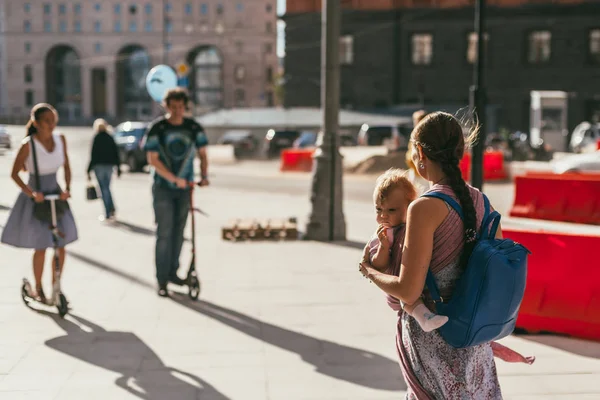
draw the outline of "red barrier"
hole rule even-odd
[[[289,171],[308,172],[312,171],[313,163],[313,154],[316,149],[297,149],[292,148],[288,149],[281,150],[280,160],[281,162],[280,167],[280,171]]]
[[[566,175],[538,174],[515,177],[515,199],[510,212],[510,216],[568,222],[594,224],[600,224],[600,179],[593,175],[580,175],[570,174]]]
[[[528,262],[527,285],[516,326],[533,333],[541,331],[560,333],[588,339],[600,340],[600,259],[592,254],[600,246],[600,235],[586,236],[546,232],[535,232],[503,229],[504,236],[520,242],[531,251]]]
[[[484,176],[484,180],[492,181],[493,180],[505,180],[508,176],[504,162],[504,154],[500,151],[486,151],[484,154],[483,164]],[[465,153],[459,165],[463,177],[466,181],[470,180],[471,170],[471,153]]]
[[[598,139],[597,144],[597,150],[600,151],[600,139]]]

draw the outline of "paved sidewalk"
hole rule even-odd
[[[25,308],[18,295],[21,277],[30,275],[30,252],[1,246],[0,257],[4,277],[0,284],[0,399],[123,399],[282,400],[307,399],[382,400],[400,399],[405,388],[396,359],[394,344],[395,315],[387,308],[383,295],[361,277],[355,266],[360,253],[359,247],[368,239],[373,223],[371,209],[363,203],[345,203],[349,242],[334,244],[308,242],[264,243],[228,243],[220,240],[220,226],[232,217],[298,217],[303,224],[309,212],[308,196],[302,197],[209,188],[198,192],[198,205],[210,215],[198,219],[199,268],[203,286],[199,302],[191,302],[185,294],[169,299],[157,298],[154,285],[152,214],[148,178],[127,176],[115,183],[114,194],[121,224],[109,225],[96,221],[102,205],[83,201],[84,181],[75,180],[73,206],[80,231],[80,240],[70,247],[63,287],[74,309],[64,321],[56,318],[54,308],[40,313]],[[538,358],[533,366],[497,363],[503,390],[506,399],[600,399],[600,344],[552,336],[510,337],[503,342]],[[0,160],[0,226],[8,215],[4,207],[12,204],[17,192]],[[190,246],[185,244],[180,275],[186,272]]]

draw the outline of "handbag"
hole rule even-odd
[[[36,219],[45,223],[52,224],[51,205],[49,199],[39,203],[32,199],[34,202],[33,214]],[[41,186],[40,182],[36,151],[33,136],[30,136],[30,148],[32,153],[34,168],[36,183],[36,189],[40,190]],[[65,200],[56,200],[55,203],[56,219],[59,220],[69,208],[69,203]],[[45,194],[60,194],[60,188],[58,191],[48,192],[42,192]]]
[[[98,196],[96,188],[94,184],[90,181],[87,186],[86,191],[86,199],[90,201],[98,199]]]

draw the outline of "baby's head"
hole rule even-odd
[[[407,210],[410,203],[417,198],[417,194],[415,188],[406,176],[406,172],[395,168],[391,168],[377,178],[374,194],[374,203],[376,208],[377,222],[388,227],[392,227],[397,226],[406,222]]]

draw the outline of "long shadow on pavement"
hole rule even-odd
[[[397,362],[372,352],[338,344],[330,341],[320,339],[273,325],[238,312],[203,300],[192,302],[184,295],[180,293],[173,293],[172,299],[183,306],[220,322],[243,333],[285,350],[298,354],[305,361],[315,366],[319,373],[359,385],[379,390],[397,391],[406,390],[406,386],[401,377],[400,367]]]
[[[406,390],[406,386],[401,376],[400,368],[397,362],[378,354],[320,339],[279,327],[226,308],[201,300],[194,302],[190,301],[185,294],[173,293],[171,298],[179,304],[201,314],[214,319],[232,328],[270,344],[295,353],[302,357],[305,361],[315,366],[318,372],[336,378],[374,389],[394,391]],[[119,270],[113,267],[80,254],[69,251],[69,255],[89,265],[120,277],[143,287],[154,290],[154,286],[128,273]]]
[[[52,313],[38,310],[39,313],[47,315],[55,321],[68,334],[44,342],[47,346],[57,351],[99,367],[115,372],[121,375],[115,382],[117,386],[141,399],[148,400],[163,400],[168,398],[193,399],[200,398],[208,400],[229,400],[228,398],[202,379],[194,375],[165,365],[155,352],[136,335],[131,332],[110,332],[95,324],[82,318],[71,314],[63,319]],[[140,370],[143,365],[152,367]],[[68,319],[73,319],[76,323]]]
[[[11,206],[7,206],[3,204],[0,204],[0,211],[9,211],[13,208]]]

